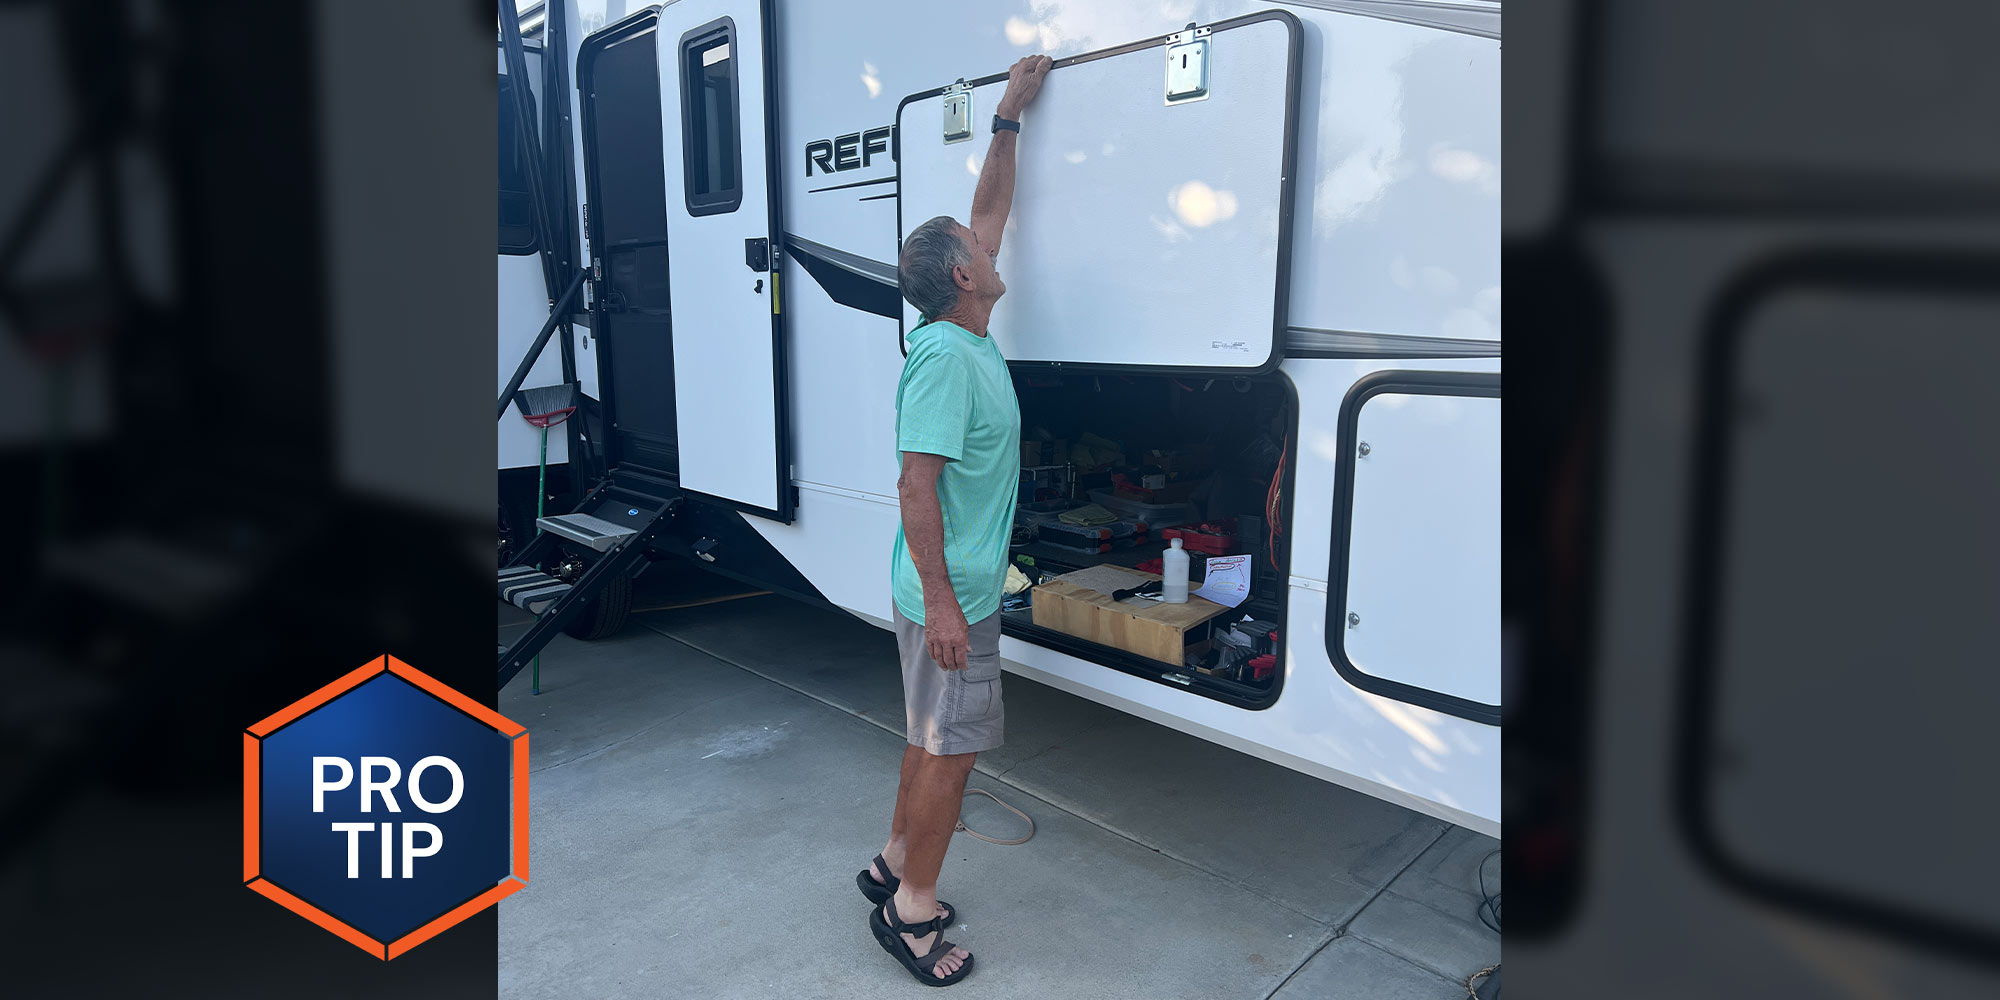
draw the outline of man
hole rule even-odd
[[[994,265],[1013,196],[1019,117],[1038,92],[1053,62],[1035,55],[1014,64],[995,115],[991,144],[975,190],[969,227],[941,215],[910,231],[899,258],[899,289],[928,321],[909,334],[909,350],[897,393],[901,523],[892,554],[894,614],[906,696],[907,740],[889,842],[856,881],[877,906],[869,920],[877,941],[923,983],[948,986],[970,974],[973,956],[941,935],[958,915],[937,901],[937,881],[976,754],[1002,744],[999,606],[1019,471],[1019,412],[1006,362],[988,334],[987,321],[1006,288]]]

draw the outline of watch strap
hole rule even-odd
[[[1018,121],[1006,119],[995,113],[992,122],[992,130],[996,133],[1003,129],[1020,133],[1020,125]]]

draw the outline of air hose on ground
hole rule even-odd
[[[1028,824],[1028,833],[1017,839],[998,839],[981,834],[967,827],[961,819],[955,826],[955,831],[965,833],[977,839],[1001,846],[1010,846],[1022,844],[1032,838],[1035,832],[1035,823],[1027,814],[1006,803],[990,792],[983,789],[966,789],[965,795],[984,795],[1019,817]]]

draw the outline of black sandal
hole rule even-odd
[[[934,972],[936,964],[956,946],[942,937],[946,924],[940,916],[917,923],[904,923],[892,913],[893,899],[889,899],[870,912],[870,927],[879,944],[894,956],[919,982],[928,986],[941,987],[955,984],[969,974],[973,965],[973,956],[968,955],[959,969],[947,976],[939,977]],[[916,957],[900,934],[919,936],[936,932],[932,946],[924,956]]]
[[[873,904],[879,905],[893,896],[900,886],[901,879],[892,874],[884,858],[879,854],[872,859],[875,867],[884,874],[887,882],[877,882],[867,868],[857,874],[857,885],[864,896]],[[939,900],[937,905],[947,925],[955,922],[956,910],[949,903]]]

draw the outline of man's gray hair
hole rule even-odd
[[[972,253],[959,233],[961,225],[950,216],[938,216],[919,225],[905,238],[898,267],[900,293],[927,318],[933,320],[951,311],[956,306],[960,291],[953,278],[953,268],[970,265]]]

